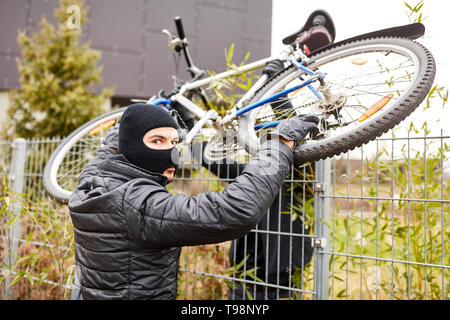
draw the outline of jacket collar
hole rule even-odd
[[[158,183],[163,186],[165,186],[169,183],[168,178],[160,174],[148,171],[133,164],[122,154],[116,154],[101,162],[98,166],[98,171],[111,172],[119,174],[128,180],[131,180],[139,178],[144,178],[149,179]]]

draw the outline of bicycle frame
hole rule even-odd
[[[192,139],[205,123],[212,125],[209,119],[215,119],[214,126],[217,129],[244,114],[289,93],[304,87],[308,87],[320,101],[325,98],[310,85],[315,81],[320,81],[322,86],[325,75],[321,73],[317,74],[305,67],[305,63],[308,59],[297,47],[295,51],[291,46],[290,52],[285,51],[274,57],[265,58],[229,71],[220,73],[214,76],[199,80],[190,82],[182,86],[177,93],[169,99],[156,99],[150,98],[146,103],[171,105],[175,101],[183,106],[200,119],[194,127],[188,134],[187,138]],[[275,59],[280,59],[284,61],[288,61],[299,69],[310,75],[310,79],[305,80],[300,76],[301,84],[283,91],[277,94],[249,106],[243,107],[245,101],[252,97],[264,84],[267,80],[267,76],[263,74],[260,78],[227,114],[223,119],[218,119],[218,114],[213,110],[206,111],[201,108],[188,99],[183,94],[186,92],[203,87],[215,81],[264,67],[266,63]],[[366,38],[391,36],[402,37],[413,39],[423,36],[425,28],[422,24],[418,23],[408,25],[380,30],[350,38],[342,41],[336,44],[331,44],[315,51],[316,54],[327,49],[331,46]],[[193,77],[197,69],[193,64],[189,53],[187,49],[187,40],[182,25],[180,17],[175,17],[175,21],[179,38],[174,37],[166,30],[162,31],[169,36],[169,47],[176,51],[183,51],[189,71]],[[256,126],[255,130],[277,126],[280,121],[274,121]],[[293,57],[294,53],[300,55],[300,59]],[[179,50],[174,49],[178,46]],[[300,64],[298,60],[302,61]]]
[[[150,98],[147,102],[157,105],[164,104],[171,105],[173,101],[178,102],[199,118],[203,118],[207,112],[199,107],[188,99],[184,97],[183,93],[193,90],[204,87],[211,83],[228,77],[237,75],[264,67],[266,63],[274,59],[274,58],[269,57],[237,68],[237,70],[232,70],[220,73],[214,76],[188,83],[182,86],[177,94],[171,97],[171,99],[156,99]],[[258,90],[267,79],[267,76],[263,75],[240,100],[232,110],[238,109],[242,102],[251,95]]]
[[[275,57],[268,57],[240,67],[236,69],[220,73],[214,76],[188,83],[182,86],[177,94],[173,95],[170,99],[159,98],[155,99],[151,98],[147,102],[155,105],[159,105],[163,104],[171,106],[174,101],[186,108],[200,119],[187,135],[185,141],[186,143],[190,143],[193,138],[207,122],[212,127],[210,120],[216,118],[216,124],[218,115],[214,110],[205,111],[183,95],[186,92],[204,87],[213,82],[219,80],[232,76],[259,69],[265,66],[267,62],[275,59]],[[264,105],[303,87],[307,87],[316,95],[319,100],[323,99],[319,93],[310,85],[314,82],[323,79],[324,75],[315,73],[304,66],[304,62],[300,63],[295,59],[291,57],[290,62],[298,68],[312,77],[306,80],[301,77],[302,83],[287,89],[263,100],[242,108],[242,105],[258,91],[268,79],[267,75],[263,74],[258,80],[245,94],[230,111],[229,114],[219,121],[218,125],[222,125],[229,122],[254,109]],[[255,127],[255,130],[277,126],[280,121],[274,121],[261,124]]]
[[[152,104],[172,106],[175,101],[199,118],[194,126],[183,140],[185,145],[180,147],[188,149],[188,145],[206,123],[218,132],[208,143],[205,148],[205,159],[225,158],[245,147],[250,155],[259,149],[259,139],[256,130],[277,125],[278,121],[262,123],[266,118],[264,113],[257,122],[247,113],[268,103],[277,108],[272,101],[279,98],[290,99],[295,90],[305,87],[312,91],[313,95],[308,95],[306,103],[295,103],[301,107],[306,106],[305,112],[316,113],[320,120],[319,129],[324,128],[322,136],[310,137],[315,140],[302,145],[302,152],[294,152],[294,164],[301,164],[310,161],[315,161],[343,153],[358,147],[370,140],[375,139],[409,115],[426,97],[432,87],[436,71],[436,65],[430,52],[421,45],[401,38],[414,39],[424,34],[423,24],[412,24],[378,31],[348,39],[319,49],[308,56],[315,56],[319,58],[310,60],[297,47],[290,47],[277,56],[266,58],[208,78],[200,79],[205,73],[193,65],[187,50],[182,46],[188,44],[178,26],[180,38],[169,37],[169,44],[178,52],[184,51],[192,77],[192,81],[176,88],[170,95],[163,98],[153,97],[145,101]],[[322,65],[351,55],[368,52],[376,52],[388,56],[393,52],[404,57],[413,63],[406,63],[406,74],[399,74],[396,79],[398,83],[408,80],[404,87],[388,89],[387,92],[375,90],[381,82],[390,87],[389,71],[380,81],[372,84],[375,91],[361,91],[374,97],[373,101],[361,102],[352,102],[348,105],[360,108],[356,110],[361,115],[363,109],[373,111],[349,122],[339,123],[339,113],[342,106],[347,103],[347,97],[345,93],[333,95],[328,84],[333,90],[334,81],[324,82],[325,73],[311,71],[308,66]],[[60,201],[66,204],[72,191],[70,186],[63,179],[76,177],[84,160],[90,160],[88,156],[80,157],[74,162],[70,156],[74,150],[79,154],[92,152],[94,146],[84,140],[100,142],[101,136],[96,136],[118,122],[126,107],[109,112],[93,119],[76,130],[64,140],[52,154],[45,167],[43,179],[44,185],[50,194]],[[269,80],[264,73],[239,101],[224,117],[220,117],[214,109],[205,110],[186,97],[186,93],[196,93],[199,89],[215,81],[256,69],[262,69],[268,61],[279,59],[291,66]],[[364,121],[384,106],[394,91],[400,96],[386,111],[386,116],[380,116],[347,131],[331,137],[326,136],[327,130],[341,125],[345,126],[359,120]],[[245,122],[246,127],[251,123],[258,123],[255,128],[236,128],[236,119]],[[385,70],[402,69],[404,61],[398,61]],[[341,144],[342,136],[349,133],[355,137]],[[345,88],[358,92],[357,83]],[[311,85],[317,80],[321,84],[317,90]],[[86,152],[79,149],[79,144],[87,147]],[[329,48],[332,56],[324,55]],[[362,73],[356,76],[366,77],[368,73]],[[260,101],[255,101],[255,96],[260,96]],[[309,99],[317,99],[317,105]],[[359,85],[367,86],[367,81]],[[392,36],[390,39],[377,39]],[[290,114],[297,113],[295,108]],[[254,101],[250,106],[247,101]],[[351,44],[360,40],[359,44]],[[339,72],[346,73],[345,69]]]

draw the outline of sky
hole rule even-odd
[[[278,53],[283,49],[282,38],[298,30],[302,27],[310,13],[317,9],[324,9],[332,15],[336,30],[336,42],[364,33],[410,23],[408,16],[409,11],[405,5],[405,1],[414,7],[420,0],[374,0],[370,1],[356,0],[316,0],[312,1],[294,0],[272,0],[272,56]],[[430,50],[435,58],[437,69],[435,84],[450,88],[450,1],[438,0],[425,0],[421,11],[425,17],[423,23],[426,29],[425,37],[418,40]],[[399,135],[406,134],[406,130],[412,121],[415,126],[420,128],[425,120],[428,124],[432,134],[439,134],[443,129],[444,135],[450,134],[450,104],[443,108],[441,99],[434,99],[431,109],[423,112],[421,106],[398,127]]]

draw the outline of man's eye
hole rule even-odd
[[[178,142],[180,141],[172,141],[172,145],[174,145],[174,146],[180,143]]]
[[[152,142],[155,144],[160,144],[161,142],[161,140],[159,139],[157,139]]]

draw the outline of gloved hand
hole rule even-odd
[[[309,133],[316,135],[319,131],[316,124],[319,124],[319,118],[315,116],[309,115],[302,115],[289,118],[281,121],[275,129],[266,135],[261,138],[261,143],[262,143],[269,138],[280,137],[286,140],[290,141],[294,141],[294,150],[307,135]]]
[[[269,61],[264,68],[262,72],[262,73],[267,75],[269,78],[276,73],[284,69],[284,62],[278,59],[274,59],[276,60]]]

